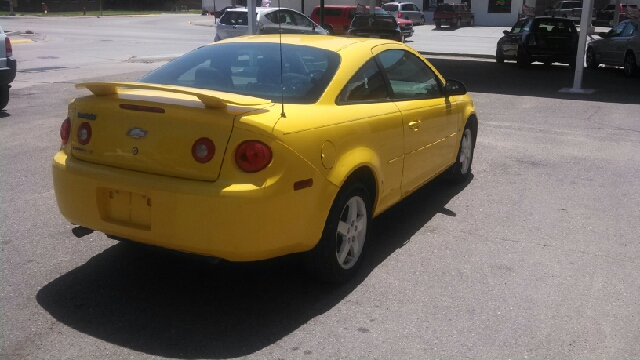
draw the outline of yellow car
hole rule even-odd
[[[326,281],[343,282],[351,278],[360,266],[367,233],[373,218],[445,170],[454,181],[465,181],[470,174],[478,123],[473,102],[460,81],[445,80],[427,60],[406,45],[391,40],[289,35],[234,38],[202,47],[184,55],[141,78],[138,82],[97,82],[77,84],[77,88],[85,88],[92,94],[71,101],[60,131],[62,146],[53,159],[53,184],[60,213],[73,224],[76,237],[98,230],[115,239],[123,239],[235,261],[250,261],[303,252],[309,272]]]

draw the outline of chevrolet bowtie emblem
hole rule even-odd
[[[145,136],[148,132],[139,128],[131,128],[133,129],[129,129],[126,135],[129,136],[130,136],[135,139],[139,139]]]

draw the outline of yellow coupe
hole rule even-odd
[[[360,266],[367,233],[373,218],[445,170],[453,181],[464,182],[470,174],[478,123],[473,103],[461,82],[444,79],[426,59],[402,43],[387,40],[312,36],[284,35],[235,38],[208,45],[181,56],[135,82],[97,82],[77,84],[77,88],[85,88],[92,93],[72,101],[60,130],[62,145],[53,160],[53,182],[60,213],[73,224],[76,237],[98,230],[115,239],[123,239],[235,261],[252,261],[303,252],[310,273],[326,281],[343,282],[351,278]]]

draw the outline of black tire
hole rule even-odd
[[[455,26],[456,29],[459,29],[461,26],[461,20],[459,17],[456,21]]]
[[[470,27],[474,27],[475,25],[475,19],[472,17],[470,20],[469,25]]]
[[[441,27],[441,23],[438,19],[436,22],[435,20],[435,26],[436,28],[440,28]]]
[[[365,186],[358,182],[352,182],[344,185],[339,191],[329,212],[321,238],[316,246],[305,254],[305,267],[310,274],[322,281],[333,283],[345,283],[354,277],[362,263],[364,247],[367,233],[370,233],[372,214],[372,204],[370,195]],[[355,219],[351,218],[353,214],[355,209]]]
[[[334,31],[332,26],[330,25],[326,25],[322,27],[327,31],[329,35],[334,35]]]
[[[471,117],[467,121],[461,138],[456,161],[447,171],[447,177],[451,182],[459,184],[459,183],[463,183],[469,179],[472,171],[472,164],[477,134],[477,121],[475,117]]]
[[[529,58],[524,52],[521,48],[519,48],[517,54],[517,63],[520,68],[528,68],[531,63],[530,59]]]
[[[498,45],[496,49],[496,62],[499,64],[503,64],[505,60],[504,57],[502,46]]]
[[[421,16],[420,23],[420,25],[424,25],[425,23],[425,17],[423,16]]]
[[[598,61],[597,63],[595,51],[592,47],[588,47],[587,49],[586,56],[586,64],[587,68],[595,69],[599,66]]]
[[[636,59],[634,54],[630,52],[625,55],[624,64],[624,73],[627,77],[631,77],[635,76],[638,72],[638,67],[636,63]]]
[[[9,101],[9,86],[4,86],[0,87],[0,109],[5,109]]]

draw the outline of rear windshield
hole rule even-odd
[[[302,45],[282,44],[282,68],[280,58],[280,48],[278,43],[219,43],[202,47],[172,61],[140,79],[139,81],[145,83],[172,85],[214,90],[258,97],[276,102],[305,104],[317,102],[335,74],[340,62],[340,56],[335,52]]]
[[[436,7],[435,12],[454,12],[454,8],[452,4],[441,4]]]
[[[397,24],[393,16],[377,16],[357,15],[352,22],[351,27],[354,28],[366,28],[389,29],[397,29]]]
[[[225,11],[225,12],[220,19],[220,24],[229,25],[248,25],[248,13],[245,11]]]
[[[398,5],[392,4],[382,5],[382,9],[388,12],[397,12],[398,10]]]
[[[549,19],[540,19],[537,30],[540,32],[544,32],[558,34],[571,34],[576,32],[575,26],[572,21],[568,20],[564,20],[555,18]]]

